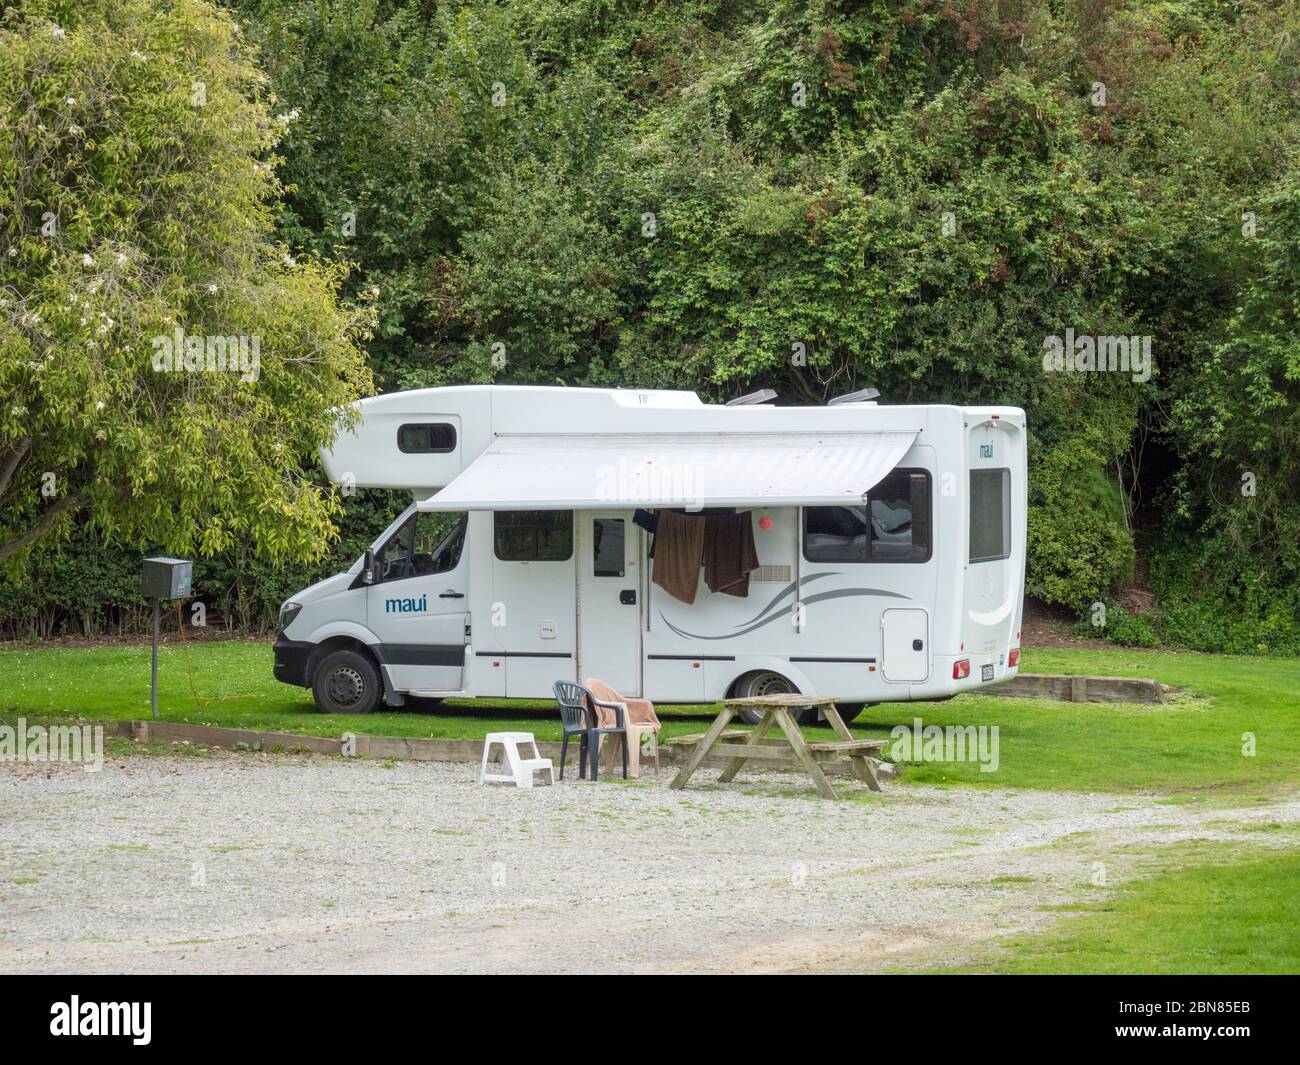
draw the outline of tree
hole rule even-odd
[[[360,346],[371,315],[338,302],[344,266],[296,262],[270,239],[280,190],[272,149],[294,114],[273,116],[256,67],[232,20],[201,0],[157,4],[136,0],[32,0],[5,10],[0,26],[0,561],[16,557],[80,521],[103,533],[182,553],[211,554],[244,542],[271,558],[320,556],[334,534],[335,496],[311,481],[316,453],[339,429],[339,408],[368,391],[371,383]]]

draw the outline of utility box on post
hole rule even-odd
[[[142,594],[148,598],[163,599],[187,598],[191,595],[192,572],[192,561],[163,557],[144,558],[142,581]]]
[[[153,625],[151,688],[151,707],[153,719],[157,719],[157,691],[158,647],[160,623],[160,600],[188,598],[191,594],[192,574],[192,561],[163,557],[151,557],[143,560],[142,582],[141,586],[142,594],[152,600]]]

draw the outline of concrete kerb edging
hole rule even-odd
[[[974,689],[974,693],[994,696],[1031,698],[1079,703],[1089,702],[1112,703],[1161,704],[1168,702],[1170,694],[1178,690],[1152,679],[1119,677],[1020,673],[1015,677],[986,688]]]
[[[344,741],[340,738],[314,736],[147,720],[117,721],[117,733],[139,742],[184,742],[231,748],[241,744],[267,751],[325,754],[339,756],[344,755]],[[355,734],[353,750],[355,757],[406,760],[452,762],[480,762],[484,740],[412,738]],[[666,766],[675,766],[683,758],[666,738],[661,748],[660,761]],[[556,741],[538,741],[540,756],[550,758],[558,765],[562,743]],[[880,763],[883,779],[898,777],[898,768],[888,763]],[[828,773],[843,774],[849,771],[847,766],[828,763],[822,767]],[[727,755],[705,759],[705,765],[720,766],[731,760]],[[570,741],[569,764],[576,767],[578,755],[576,741]],[[642,772],[652,771],[653,762],[643,759]]]
[[[1165,704],[1176,689],[1151,679],[1021,673],[1010,680],[974,691],[978,694],[1075,702]],[[315,736],[146,720],[110,722],[109,730],[138,741],[186,742],[231,748],[241,745],[262,750],[342,756],[345,752],[343,738]],[[477,762],[482,758],[482,739],[443,739],[379,736],[354,733],[349,754],[357,757],[422,761]],[[685,759],[685,750],[674,747],[669,737],[661,744],[661,762],[673,767]],[[538,741],[539,753],[559,763],[561,744],[557,741]],[[883,779],[895,779],[902,767],[882,761],[878,767]],[[849,772],[848,764],[827,763],[823,769],[838,776]],[[717,767],[731,760],[725,754],[707,757],[704,764]],[[570,760],[576,762],[577,750],[572,750]]]

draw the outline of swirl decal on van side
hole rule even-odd
[[[775,595],[767,605],[757,614],[752,618],[734,627],[739,628],[757,621],[765,616],[787,597],[794,593],[796,586],[796,582],[792,582]],[[838,576],[838,573],[827,572],[809,575],[800,580],[805,587],[812,582],[825,577]]]
[[[718,635],[706,635],[689,632],[675,625],[659,610],[661,619],[676,635],[701,640],[724,640],[745,635],[791,614],[794,607],[793,602],[775,613],[769,613],[781,599],[794,590],[792,584],[774,598],[773,602],[756,616],[753,623],[741,623],[747,626],[730,633]],[[874,597],[895,598],[910,602],[910,597],[881,589],[841,589],[821,593],[806,597],[802,602],[806,606],[816,602],[845,598]],[[822,576],[833,576],[838,574],[817,574],[807,580]]]

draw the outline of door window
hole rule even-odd
[[[622,578],[625,574],[624,533],[624,518],[593,518],[593,550],[594,576]]]

